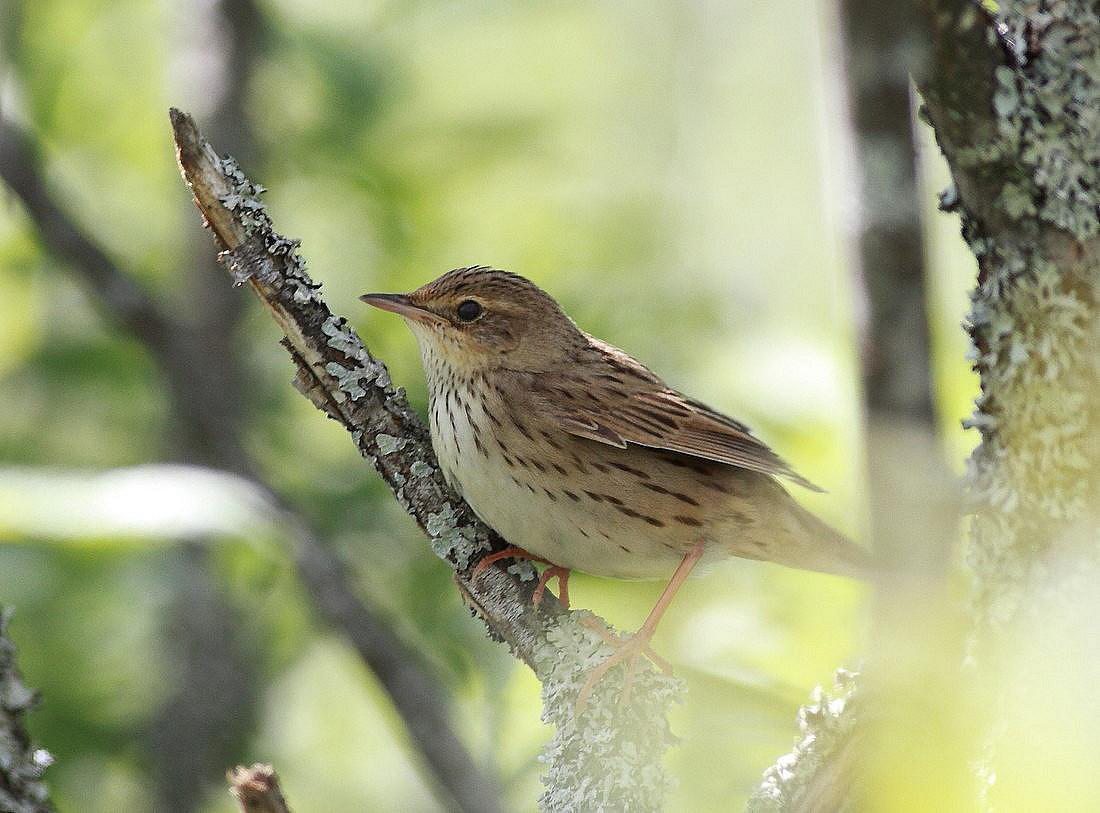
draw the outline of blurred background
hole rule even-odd
[[[273,761],[296,811],[447,809],[383,691],[342,637],[319,623],[286,553],[284,531],[245,484],[228,487],[208,467],[259,476],[350,566],[358,593],[409,643],[445,690],[456,728],[476,760],[500,783],[506,809],[533,810],[544,740],[537,683],[464,609],[447,570],[340,429],[288,386],[293,371],[269,317],[224,278],[175,166],[166,109],[184,108],[263,185],[279,231],[297,238],[333,309],[348,316],[422,412],[426,393],[414,342],[401,323],[356,302],[362,291],[407,291],[454,267],[484,263],[524,274],[551,292],[583,328],[627,350],[680,388],[742,419],[827,493],[797,495],[828,521],[862,539],[868,523],[857,340],[864,304],[844,257],[853,183],[836,130],[836,10],[827,2],[329,2],[298,0],[2,0],[0,112],[29,139],[21,160],[56,211],[0,188],[0,602],[17,608],[12,627],[26,678],[46,699],[31,721],[35,738],[58,758],[49,782],[61,810],[231,811],[220,773],[234,762]],[[869,594],[846,580],[739,560],[695,580],[678,597],[655,642],[691,688],[674,715],[672,811],[739,808],[774,759],[791,748],[796,707],[841,664],[855,665],[868,637]],[[933,212],[946,172],[927,132],[920,137],[936,409],[949,465],[959,474],[976,437],[959,426],[977,390],[961,324],[975,267],[951,217]],[[198,354],[176,371],[110,308],[110,273],[98,277],[37,225],[35,215],[66,221],[101,249],[106,266],[135,278],[193,340]],[[572,600],[628,630],[640,624],[661,587],[576,576]],[[224,411],[204,427],[196,389],[221,391]],[[192,382],[196,364],[215,371]]]

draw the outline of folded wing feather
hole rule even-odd
[[[753,435],[746,425],[668,387],[656,375],[618,349],[592,338],[592,347],[606,362],[608,374],[586,379],[587,397],[582,400],[561,398],[553,389],[536,388],[536,406],[569,433],[620,448],[631,444],[669,451],[785,478],[814,491],[822,490],[796,472],[768,446]]]

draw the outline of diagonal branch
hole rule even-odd
[[[530,568],[490,568],[474,579],[473,568],[484,555],[505,545],[445,483],[432,451],[426,427],[391,381],[384,364],[373,357],[344,319],[332,314],[297,254],[297,243],[277,234],[257,194],[263,190],[247,179],[232,159],[222,159],[201,137],[191,117],[173,108],[171,115],[180,169],[205,220],[223,250],[225,265],[238,284],[248,284],[286,335],[283,341],[297,366],[296,387],[327,415],[340,423],[431,540],[434,551],[451,565],[463,599],[485,622],[491,636],[507,644],[515,656],[529,665],[543,683],[544,720],[557,727],[544,755],[546,790],[540,801],[544,810],[579,809],[659,810],[669,782],[660,760],[673,740],[667,722],[668,708],[678,693],[678,683],[647,668],[635,676],[633,704],[620,704],[623,670],[615,670],[600,683],[585,712],[577,716],[574,703],[589,669],[610,653],[603,636],[547,596],[540,610],[531,604],[532,584],[511,573],[514,569],[530,580]]]
[[[324,620],[343,633],[386,689],[437,782],[464,811],[490,811],[498,809],[495,783],[481,773],[451,724],[444,691],[419,663],[420,659],[373,610],[357,597],[344,567],[297,515],[282,507],[283,525],[287,529],[298,574]],[[48,252],[65,260],[86,283],[94,300],[100,304],[107,316],[145,342],[160,364],[174,395],[192,386],[204,366],[200,359],[191,365],[194,343],[188,330],[164,313],[143,287],[112,261],[94,240],[83,232],[53,199],[42,177],[33,139],[15,124],[0,116],[0,176],[22,201]],[[191,389],[189,400],[202,446],[213,450],[211,465],[255,478],[255,467],[238,443],[222,444],[213,429],[220,422],[207,416],[220,413],[220,396],[213,387]],[[284,503],[268,486],[257,479],[258,484],[278,506]]]
[[[256,474],[242,445],[232,405],[226,403],[223,382],[202,355],[204,345],[194,330],[161,308],[147,290],[115,263],[101,246],[89,236],[61,209],[47,188],[41,167],[41,158],[32,135],[0,113],[0,179],[20,198],[48,253],[65,261],[84,284],[92,300],[106,316],[147,346],[164,375],[175,409],[180,412],[178,448],[186,450],[190,462],[228,469],[250,477]]]
[[[257,710],[258,669],[246,655],[239,612],[216,582],[210,548],[198,541],[186,543],[173,564],[178,576],[173,578],[164,617],[171,633],[164,653],[175,665],[171,687],[151,717],[145,737],[155,778],[156,806],[166,813],[192,813],[200,808],[215,772],[231,758],[230,750],[252,729]],[[170,457],[242,471],[255,470],[244,452],[242,440],[249,409],[247,368],[233,340],[244,311],[240,298],[210,296],[211,280],[219,279],[222,272],[197,234],[189,241],[173,275],[180,289],[171,312],[177,327],[179,349],[161,363],[172,385],[171,416],[164,435]],[[180,11],[194,29],[210,32],[225,29],[222,37],[189,36],[182,46],[211,66],[202,83],[211,124],[241,153],[252,155],[257,152],[251,123],[244,110],[245,94],[259,59],[266,22],[254,0],[211,0]],[[183,371],[177,361],[202,347],[201,363]],[[190,373],[197,381],[183,383]]]

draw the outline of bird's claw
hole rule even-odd
[[[671,664],[653,651],[649,644],[652,633],[644,630],[629,636],[619,637],[610,632],[606,627],[594,618],[584,617],[579,621],[585,626],[597,632],[603,640],[616,650],[606,659],[592,670],[578,694],[575,711],[578,716],[585,710],[594,689],[612,667],[622,662],[626,662],[626,671],[620,703],[628,703],[631,697],[633,681],[640,657],[650,660],[663,674],[672,675]]]
[[[559,578],[559,601],[567,611],[569,607],[568,580],[571,571],[567,568],[557,566],[545,559],[516,546],[508,546],[500,550],[489,553],[478,561],[470,575],[470,580],[475,580],[493,564],[504,559],[527,560],[549,565],[542,573],[532,596],[533,603],[536,607],[541,603],[548,581],[555,576]]]
[[[551,565],[544,570],[540,576],[539,582],[531,596],[535,607],[540,605],[549,580],[554,577],[558,578],[559,589],[558,600],[563,606],[565,610],[570,610],[570,605],[568,587],[568,582],[571,570],[555,565]]]

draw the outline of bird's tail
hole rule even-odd
[[[783,563],[796,567],[871,581],[882,570],[870,551],[857,544],[807,510],[792,501],[789,522],[796,527],[791,528],[791,536],[797,540],[792,547],[792,561]]]

